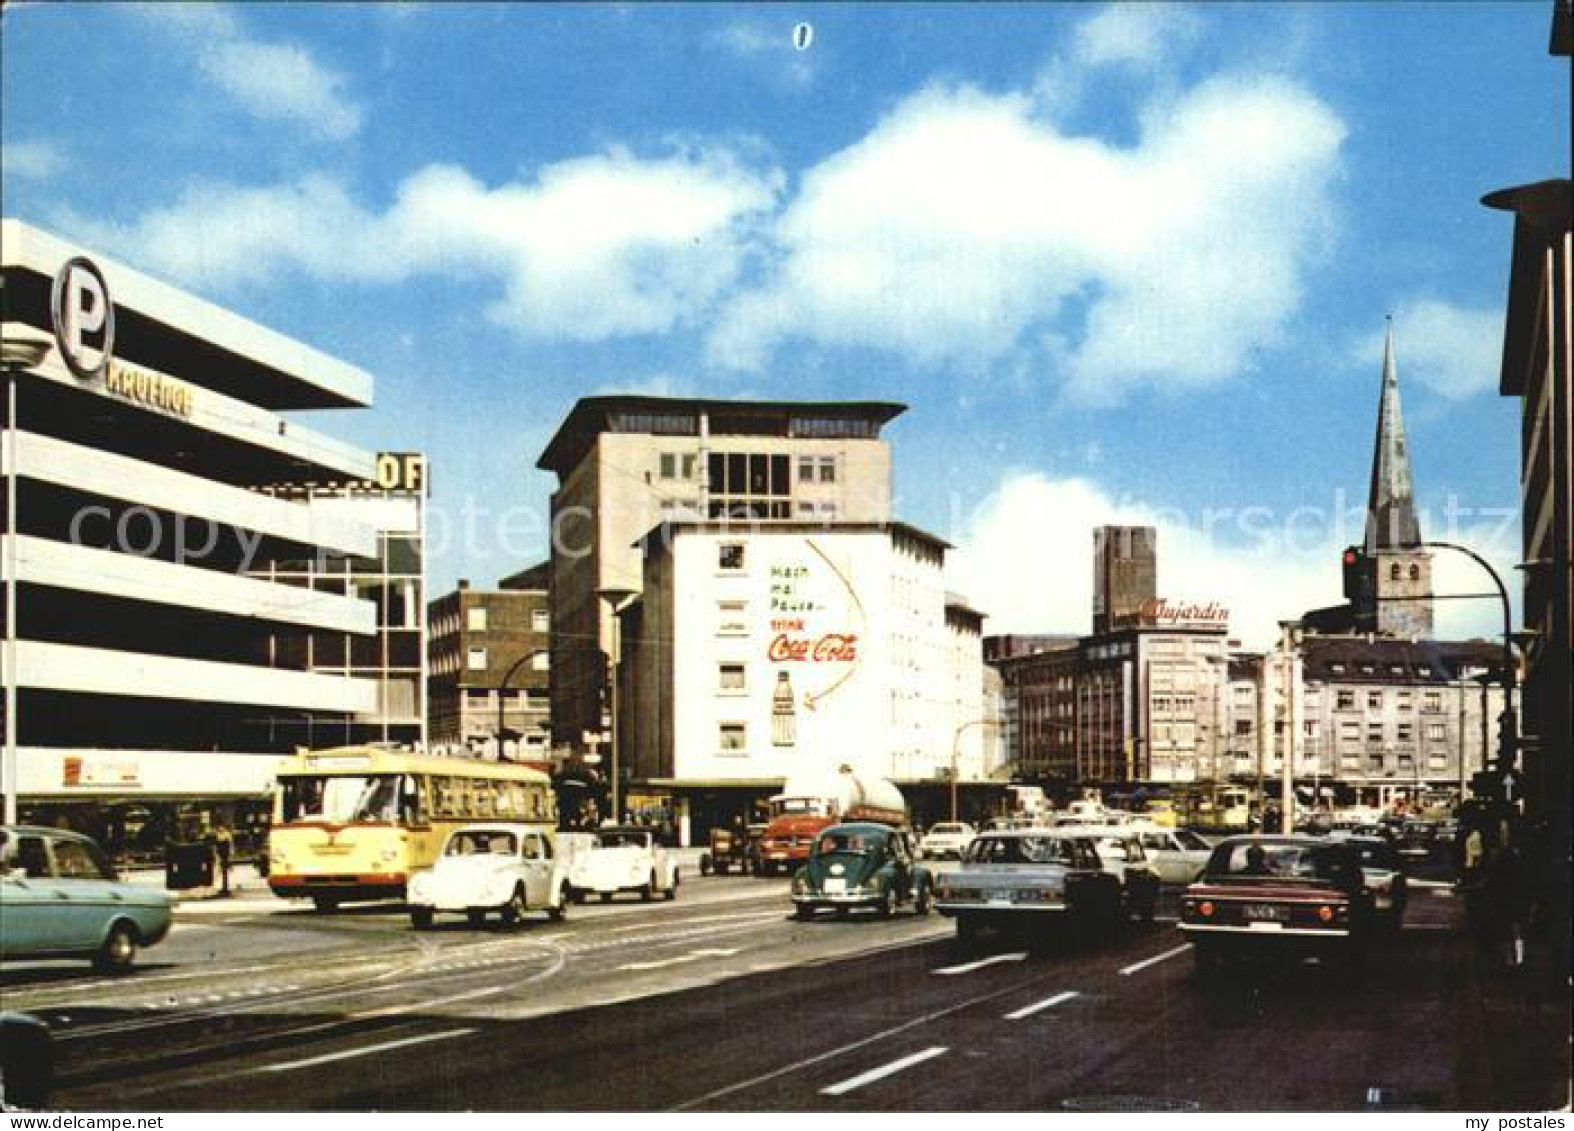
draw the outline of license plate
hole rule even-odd
[[[844,893],[846,889],[846,880],[843,878],[826,878],[824,885],[824,889],[827,893],[836,894]]]
[[[1283,929],[1283,923],[1276,921],[1252,921],[1248,923],[1248,928],[1253,931],[1279,931]]]
[[[1011,893],[993,893],[988,896],[986,902],[992,905],[1010,906],[1012,902]]]
[[[1282,906],[1267,904],[1245,904],[1243,908],[1243,917],[1248,921],[1255,923],[1268,923],[1279,924],[1288,919],[1288,910]]]

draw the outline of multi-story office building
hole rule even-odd
[[[372,396],[370,375],[99,255],[92,255],[17,221],[0,225],[6,415],[4,572],[6,587],[4,788],[26,806],[65,801],[235,800],[261,797],[299,728],[343,725],[378,709],[378,682],[311,668],[302,643],[321,633],[359,641],[376,639],[376,606],[351,589],[311,588],[259,575],[266,563],[324,556],[364,561],[379,556],[374,525],[258,489],[280,483],[371,479],[375,459],[288,416],[291,410],[365,406]]]
[[[531,762],[546,762],[550,757],[549,648],[550,636],[549,564],[544,563],[501,580],[495,590],[477,589],[461,579],[457,589],[434,600],[429,607],[430,637],[430,670],[428,692],[430,737],[433,745],[489,749],[503,733],[503,752]]]
[[[369,637],[334,631],[315,631],[306,636],[277,632],[270,641],[271,653],[285,662],[319,672],[340,674],[376,683],[377,699],[373,710],[329,721],[287,716],[258,720],[269,727],[275,740],[310,747],[374,742],[414,748],[427,742],[423,698],[426,672],[425,565],[425,503],[429,487],[425,457],[418,453],[378,453],[374,478],[334,483],[300,483],[263,488],[270,496],[305,501],[314,511],[332,519],[365,523],[377,531],[376,553],[370,558],[332,553],[269,562],[251,574],[273,583],[354,597],[371,603],[376,611],[376,635]]]
[[[979,615],[943,590],[944,542],[902,523],[769,523],[750,528],[720,521],[664,523],[648,536],[641,597],[623,612],[619,752],[641,793],[668,791],[697,834],[776,792],[795,771],[847,764],[906,786],[983,780],[989,775]]]
[[[586,734],[601,734],[605,725],[613,607],[643,588],[641,538],[659,522],[681,519],[726,519],[742,522],[884,522],[890,517],[891,455],[880,429],[905,407],[886,403],[749,402],[625,396],[586,398],[577,402],[537,462],[559,478],[552,500],[552,717],[555,742],[582,748]]]

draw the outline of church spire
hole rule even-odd
[[[1414,509],[1412,477],[1402,417],[1393,343],[1392,319],[1388,316],[1381,392],[1371,477],[1365,544],[1366,553],[1417,546],[1421,540],[1419,523]]]

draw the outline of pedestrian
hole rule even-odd
[[[221,895],[228,897],[231,893],[231,867],[234,844],[234,838],[227,822],[220,821],[214,832],[214,848],[221,879]]]

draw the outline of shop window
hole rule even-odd
[[[718,566],[721,570],[732,571],[742,571],[745,567],[745,546],[741,543],[721,543],[718,549]]]

